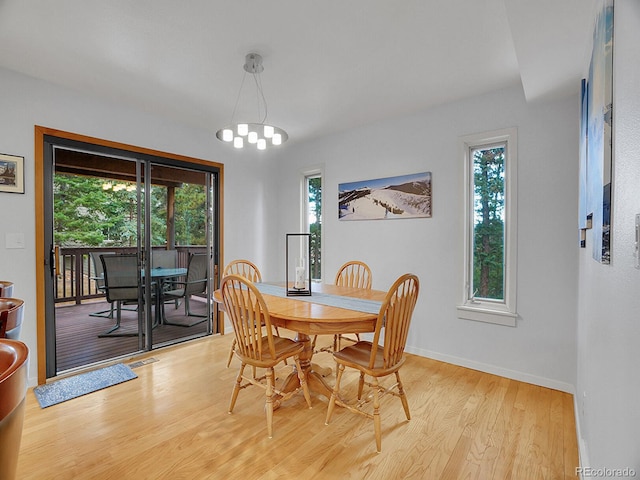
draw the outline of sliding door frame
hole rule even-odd
[[[220,163],[121,143],[35,125],[35,136],[34,160],[35,168],[35,192],[36,297],[38,385],[46,383],[47,377],[47,356],[52,353],[47,351],[47,321],[46,290],[53,257],[47,254],[48,250],[45,244],[45,202],[51,198],[51,185],[46,183],[47,160],[48,156],[45,151],[48,137],[53,137],[62,141],[90,144],[100,149],[111,149],[125,151],[142,158],[166,160],[169,165],[179,166],[200,165],[206,172],[217,174],[218,184],[213,193],[215,197],[213,201],[217,207],[213,211],[214,226],[212,243],[213,262],[217,267],[223,259],[223,233],[224,165]],[[223,333],[222,315],[216,315],[217,324],[213,331]],[[213,271],[212,281],[217,282],[218,271]],[[213,245],[218,245],[217,250]]]

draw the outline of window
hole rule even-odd
[[[310,246],[311,250],[310,261],[311,276],[312,280],[321,281],[322,277],[322,182],[322,177],[321,173],[317,171],[305,173],[304,180],[304,203],[303,214],[305,227],[305,231],[310,232]]]
[[[515,128],[501,131],[463,137],[461,142],[465,164],[465,189],[464,216],[465,220],[464,265],[465,270],[462,301],[457,313],[460,318],[514,326],[517,318],[516,305],[517,160],[517,141]]]

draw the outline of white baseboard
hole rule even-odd
[[[590,465],[588,450],[587,445],[583,438],[580,419],[579,410],[577,395],[574,395],[574,414],[576,426],[576,432],[578,445],[579,463],[580,467],[589,467]],[[582,478],[581,474],[579,478]]]
[[[467,359],[422,349],[407,347],[406,351],[413,354],[476,370],[504,377],[569,393],[575,396],[575,388],[572,384],[508,369],[494,365],[482,363]]]

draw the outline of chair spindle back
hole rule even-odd
[[[378,315],[371,353],[369,367],[374,368],[378,348],[383,348],[384,368],[390,368],[402,361],[410,324],[419,293],[419,280],[415,274],[405,274],[398,278],[389,290]],[[378,346],[382,335],[384,336],[382,347]]]
[[[260,362],[266,354],[272,359],[276,356],[269,311],[261,294],[249,279],[240,275],[232,274],[222,278],[221,290],[225,312],[229,315],[236,338],[236,349],[243,356]],[[265,335],[269,339],[266,347],[262,340]],[[268,347],[268,351],[263,350]]]
[[[372,274],[368,265],[360,261],[350,261],[341,266],[336,275],[335,284],[341,286],[362,288],[367,289],[371,289],[372,281]]]
[[[242,259],[238,259],[231,262],[224,268],[223,276],[225,276],[233,274],[242,276],[248,279],[252,282],[261,282],[262,280],[261,274],[257,266],[251,262],[247,260]]]

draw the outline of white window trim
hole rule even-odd
[[[516,327],[517,314],[516,303],[517,277],[517,128],[509,128],[490,132],[465,136],[460,139],[461,156],[464,160],[464,204],[463,208],[464,230],[464,251],[463,260],[464,281],[462,287],[461,303],[457,307],[458,318]],[[474,222],[473,188],[472,190],[473,174],[472,159],[470,155],[470,149],[506,141],[505,184],[505,244],[504,248],[505,260],[505,281],[504,302],[500,302],[473,298],[470,288],[472,281],[473,269],[471,263],[472,257]]]

